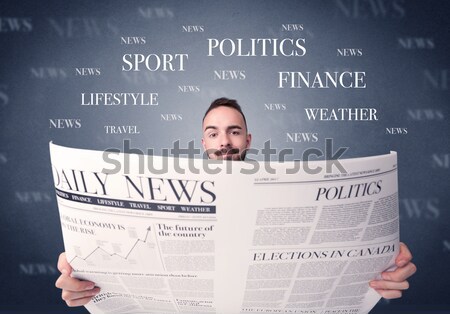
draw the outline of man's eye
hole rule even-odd
[[[234,135],[240,135],[240,132],[238,131],[232,131],[231,134]]]
[[[210,134],[209,135],[210,138],[215,138],[217,135],[217,133],[212,133]]]

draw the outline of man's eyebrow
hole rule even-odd
[[[215,126],[206,126],[204,130],[204,132],[208,130],[209,129],[217,130],[219,128]]]
[[[231,125],[227,127],[227,130],[234,129],[242,129],[242,127],[238,125]]]
[[[242,127],[239,125],[231,125],[227,127],[227,130],[235,129],[239,129],[242,130]],[[205,132],[209,129],[216,130],[218,130],[218,127],[216,126],[206,126],[203,132]]]

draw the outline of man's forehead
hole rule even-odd
[[[222,105],[221,107],[215,108],[208,112],[203,122],[203,126],[206,127],[211,123],[228,122],[233,122],[232,125],[239,125],[243,127],[245,125],[243,117],[240,112],[233,108],[226,107]]]

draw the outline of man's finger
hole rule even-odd
[[[63,274],[68,275],[72,272],[72,268],[68,262],[66,257],[65,252],[64,252],[59,255],[57,267],[59,271]]]
[[[388,299],[394,299],[399,298],[402,296],[402,292],[399,290],[388,290],[376,289],[376,290],[383,298]]]
[[[405,290],[409,288],[409,284],[407,280],[400,282],[382,280],[378,280],[376,281],[372,281],[370,282],[370,286],[375,289],[390,290]]]
[[[66,304],[70,307],[82,306],[85,305],[91,301],[92,297],[87,297],[85,298],[79,299],[66,301]]]
[[[86,291],[80,292],[72,292],[67,290],[63,290],[61,296],[64,301],[72,301],[80,299],[91,298],[100,292],[100,288],[94,288],[94,289]]]
[[[399,254],[397,257],[395,262],[398,267],[402,267],[412,260],[412,255],[410,251],[406,245],[404,243],[400,242],[400,247]]]
[[[92,290],[95,286],[94,282],[80,280],[75,278],[70,277],[65,275],[61,275],[57,280],[55,284],[56,287],[61,289],[70,291],[75,292],[90,290]]]
[[[415,273],[417,269],[415,265],[414,264],[410,262],[410,263],[406,264],[406,266],[400,267],[393,271],[383,272],[382,274],[382,278],[389,281],[400,282],[405,280],[411,276]]]

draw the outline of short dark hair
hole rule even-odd
[[[211,103],[209,107],[205,113],[202,121],[204,122],[205,118],[210,111],[217,108],[222,106],[231,108],[236,110],[242,115],[246,129],[247,129],[248,132],[248,129],[245,116],[240,106],[235,99],[231,99],[223,97],[215,100]]]

